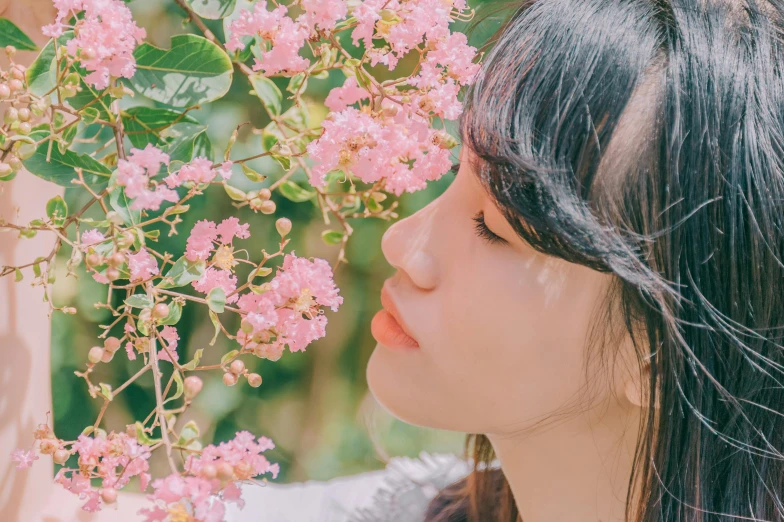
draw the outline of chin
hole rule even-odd
[[[410,353],[403,353],[378,344],[367,363],[366,376],[369,390],[377,402],[394,417],[408,424],[425,427],[451,430],[455,429],[448,420],[441,417],[446,410],[439,406],[438,395],[433,389],[422,384],[432,382],[424,373],[424,361]]]

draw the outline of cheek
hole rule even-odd
[[[441,326],[425,352],[432,366],[429,387],[446,403],[460,408],[463,421],[470,421],[472,426],[464,426],[461,431],[494,432],[518,428],[522,424],[553,411],[571,399],[584,382],[584,356],[591,313],[609,280],[606,276],[583,267],[533,253],[526,259],[515,253],[495,252],[493,256],[482,260],[482,268],[457,267],[442,286],[433,321]]]

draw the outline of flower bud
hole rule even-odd
[[[8,107],[4,115],[4,119],[5,123],[12,124],[18,121],[18,110],[12,107]]]
[[[101,256],[100,256],[96,253],[91,253],[85,259],[87,266],[92,267],[99,266],[102,262]]]
[[[279,218],[276,222],[276,228],[281,237],[285,237],[292,229],[292,225],[291,221],[287,218]]]
[[[81,58],[87,60],[93,60],[97,57],[96,52],[94,48],[90,47],[85,47],[87,48],[82,49],[80,55]]]
[[[106,275],[105,273],[106,278],[110,281],[114,281],[120,278],[120,274],[119,270],[113,267],[109,267],[106,271]]]
[[[222,480],[229,480],[234,476],[234,470],[230,463],[225,462],[221,462],[221,463],[217,465],[217,477]]]
[[[269,200],[267,200],[262,203],[260,207],[260,211],[264,214],[270,214],[274,213],[276,209],[276,205],[273,201]]]
[[[244,372],[245,366],[242,360],[237,359],[232,362],[230,366],[230,370],[233,374],[238,375]]]
[[[169,306],[164,303],[158,303],[153,307],[152,312],[152,317],[156,319],[162,319],[168,316],[170,311]]]
[[[251,477],[253,472],[253,468],[249,462],[245,461],[240,461],[234,468],[234,472],[236,475],[238,480],[246,480]]]
[[[258,197],[263,200],[269,200],[271,197],[271,191],[267,188],[263,188],[258,190]]]
[[[18,79],[13,79],[8,82],[9,89],[13,92],[18,92],[23,90],[24,89],[24,85],[22,81]]]
[[[8,85],[6,84],[0,84],[0,99],[6,99],[11,96],[11,91]]]
[[[32,125],[28,122],[23,122],[19,124],[18,130],[19,134],[26,135],[30,134],[32,130]]]
[[[197,376],[189,376],[184,379],[184,394],[186,398],[190,400],[197,396],[202,389],[203,385],[202,379]]]
[[[31,117],[31,112],[29,108],[22,108],[18,110],[18,116],[20,120],[20,121],[25,122],[29,121]]]
[[[103,353],[101,358],[101,362],[106,363],[110,362],[113,358],[114,356],[114,352],[107,350],[103,350]]]
[[[104,352],[103,348],[96,346],[90,349],[88,353],[88,359],[90,363],[95,364],[101,361]]]
[[[111,266],[118,267],[122,265],[126,262],[126,256],[121,252],[115,252],[108,260],[108,262]]]
[[[53,459],[56,464],[63,465],[65,464],[70,456],[70,452],[65,449],[57,449],[53,455]]]
[[[233,386],[237,383],[238,377],[232,373],[228,372],[223,374],[223,381],[226,386]]]
[[[216,478],[217,474],[217,470],[215,466],[211,464],[207,464],[202,466],[199,472],[200,476],[206,479],[212,479]]]
[[[240,327],[243,332],[247,334],[251,334],[252,333],[254,328],[252,324],[246,319],[242,319]]]
[[[13,156],[9,158],[8,157],[7,161],[13,171],[17,171],[21,169],[23,166],[21,159],[15,156]]]
[[[254,388],[258,388],[262,383],[262,378],[259,374],[253,373],[252,373],[247,376],[247,380],[249,385]]]
[[[6,163],[0,163],[0,177],[6,176],[11,174],[14,170],[11,165],[10,165]]]
[[[16,47],[12,45],[8,45],[5,47],[5,51],[6,53],[9,57],[14,55],[17,51]]]
[[[100,493],[103,501],[108,504],[113,504],[117,499],[118,493],[116,489],[112,488],[103,488]]]
[[[107,338],[104,342],[104,349],[112,352],[116,352],[119,348],[121,344],[119,339],[112,336]]]
[[[122,248],[127,248],[131,246],[134,242],[135,236],[130,230],[126,230],[117,240],[118,245]]]
[[[56,440],[52,439],[44,439],[41,440],[39,449],[42,454],[54,454],[57,449],[59,448],[59,444]]]

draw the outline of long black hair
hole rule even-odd
[[[635,347],[640,373],[649,385],[628,490],[626,518],[629,522],[784,520],[784,354],[781,340],[784,327],[784,58],[783,38],[784,1],[774,0],[528,0],[519,5],[493,40],[477,80],[467,92],[459,125],[464,144],[476,154],[475,173],[520,236],[539,252],[617,276],[607,307],[617,312]],[[508,484],[499,470],[475,470],[467,479],[443,491],[430,505],[428,521],[519,520]],[[484,435],[469,438],[476,463],[493,459],[492,449]],[[606,353],[615,345],[606,342],[601,348]]]

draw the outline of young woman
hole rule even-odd
[[[370,326],[379,343],[367,369],[368,385],[380,404],[409,423],[469,433],[470,469],[438,475],[439,480],[467,475],[448,486],[427,479],[414,488],[384,489],[381,471],[329,483],[246,489],[247,506],[229,520],[338,520],[317,509],[331,497],[349,507],[376,494],[376,505],[353,518],[362,520],[582,522],[588,521],[667,522],[743,520],[771,521],[784,519],[784,432],[781,331],[784,326],[784,47],[784,2],[777,0],[528,0],[521,4],[494,42],[477,81],[468,93],[459,126],[463,144],[457,177],[445,193],[422,210],[392,225],[383,237],[383,253],[398,272],[383,285],[382,310]],[[450,462],[433,464],[433,469],[452,469]]]

